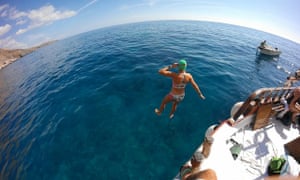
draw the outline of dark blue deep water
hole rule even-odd
[[[216,23],[188,21],[161,21],[122,25],[100,29],[62,40],[33,52],[0,71],[0,161],[1,179],[51,180],[82,179],[171,179],[176,175],[179,168],[191,155],[201,142],[207,127],[228,117],[231,107],[235,102],[244,100],[252,91],[262,87],[274,87],[282,85],[288,75],[300,67],[300,45],[274,35],[242,27]],[[177,61],[184,57],[188,62],[188,72],[192,73],[207,99],[202,101],[190,85],[187,87],[185,100],[180,104],[173,120],[168,120],[169,105],[164,114],[158,118],[154,112],[154,108],[159,106],[162,99],[170,90],[171,80],[158,74],[158,69]],[[278,47],[283,52],[280,57],[256,56],[256,48],[263,39],[271,45]]]

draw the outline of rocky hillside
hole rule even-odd
[[[17,59],[22,57],[25,56],[25,55],[30,53],[37,49],[38,48],[31,48],[27,49],[18,49],[12,50],[0,49],[0,62],[1,62],[11,59]]]
[[[26,49],[15,49],[11,50],[5,49],[0,49],[0,69],[1,69],[9,64],[22,57],[36,50],[37,49],[50,44],[56,41],[50,41],[52,42],[48,42],[35,47],[30,48]]]

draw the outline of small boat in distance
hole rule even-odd
[[[257,47],[257,53],[259,50],[260,54],[262,54],[272,56],[278,56],[282,53],[281,52],[277,47],[275,48],[273,48],[273,47],[266,44],[266,40],[262,41],[264,42],[261,42],[260,46]]]

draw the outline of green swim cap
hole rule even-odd
[[[178,62],[178,69],[182,71],[185,70],[186,70],[187,64],[186,60],[182,59]]]

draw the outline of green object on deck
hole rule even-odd
[[[240,144],[234,144],[230,149],[230,151],[234,159],[235,160],[236,160],[240,153],[242,149],[242,145]]]

